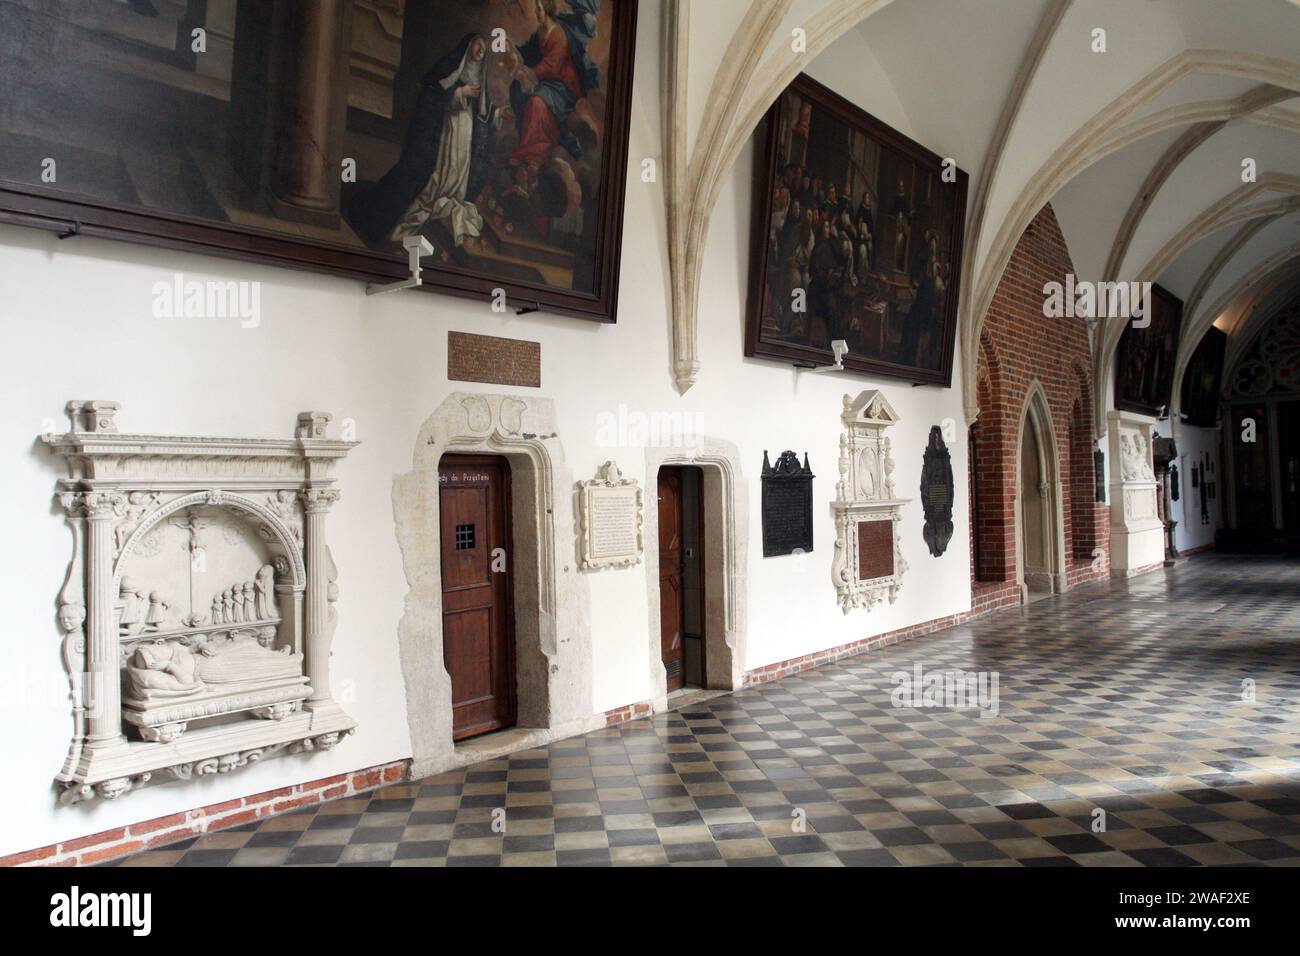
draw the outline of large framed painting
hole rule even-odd
[[[1209,428],[1215,427],[1219,423],[1223,369],[1226,351],[1227,335],[1217,327],[1211,326],[1193,352],[1184,373],[1182,385],[1181,408],[1182,417],[1187,424]]]
[[[1183,302],[1161,286],[1152,284],[1151,300],[1147,305],[1148,322],[1140,327],[1129,321],[1122,334],[1116,351],[1115,403],[1116,408],[1162,418],[1170,403],[1182,316]]]
[[[968,174],[803,74],[779,96],[765,119],[765,151],[757,174],[745,354],[789,361],[800,366],[832,364],[831,342],[844,339],[850,349],[843,363],[850,370],[926,384],[951,385]]]
[[[615,320],[637,7],[635,0],[74,0],[56,4],[1,0],[0,219],[54,229],[65,235],[97,235],[379,281],[409,275],[403,240],[423,235],[435,251],[423,261],[426,288],[453,293],[517,305],[605,321]]]

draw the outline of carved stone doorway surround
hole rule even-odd
[[[409,589],[398,633],[413,757],[412,776],[421,777],[466,763],[478,752],[473,744],[458,749],[452,742],[451,680],[444,664],[441,604],[439,462],[445,453],[488,453],[506,457],[512,470],[513,539],[509,558],[513,572],[519,732],[510,731],[523,747],[603,726],[603,720],[592,716],[591,669],[592,650],[587,582],[575,570],[569,533],[573,526],[572,481],[556,434],[553,402],[540,397],[458,392],[451,394],[422,425],[415,444],[412,470],[393,479],[393,503],[396,532]]]
[[[1037,472],[1040,482],[1041,521],[1036,523],[1042,538],[1041,552],[1045,566],[1040,572],[1043,584],[1053,593],[1063,593],[1067,588],[1063,513],[1063,490],[1060,470],[1063,459],[1060,446],[1054,431],[1050,409],[1042,384],[1035,380],[1029,386],[1016,440],[1017,458],[1015,465],[1016,485],[1015,531],[1017,580],[1021,590],[1022,603],[1027,602],[1029,586],[1027,579],[1024,540],[1026,521],[1024,511],[1026,496],[1023,486],[1024,463],[1020,458],[1024,454],[1026,430],[1032,428],[1039,457]]]
[[[743,481],[737,448],[733,443],[705,437],[693,448],[645,448],[645,489],[656,489],[660,467],[667,465],[690,465],[703,471],[702,494],[704,537],[704,560],[702,569],[705,603],[702,614],[705,634],[705,686],[710,689],[734,690],[743,687],[746,637],[746,561],[748,553],[748,493]],[[648,622],[647,647],[653,709],[659,713],[667,708],[667,676],[662,660],[659,582],[659,545],[656,497],[647,495],[644,529],[644,564],[646,569]]]

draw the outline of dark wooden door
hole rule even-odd
[[[658,474],[659,566],[662,658],[667,676],[667,688],[669,692],[682,688],[685,682],[684,611],[684,562],[682,477],[680,469],[664,467]]]
[[[444,661],[452,682],[453,738],[460,739],[513,725],[516,718],[512,597],[510,580],[511,554],[509,468],[504,459],[485,456],[445,455],[439,464]]]
[[[1269,450],[1270,437],[1267,431],[1267,406],[1259,404],[1233,406],[1231,412],[1232,432],[1226,437],[1234,443],[1233,448],[1235,479],[1234,491],[1237,515],[1237,527],[1242,530],[1270,531],[1274,528],[1272,491],[1270,479]],[[1250,442],[1241,441],[1245,419],[1253,419],[1255,426],[1255,440]]]
[[[1285,401],[1277,406],[1278,420],[1280,480],[1282,489],[1283,521],[1283,530],[1293,534],[1300,531],[1300,401]]]

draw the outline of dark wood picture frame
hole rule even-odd
[[[1146,303],[1146,326],[1136,327],[1131,320],[1126,325],[1116,349],[1114,388],[1115,408],[1159,418],[1167,413],[1171,402],[1174,378],[1174,365],[1183,317],[1183,302],[1171,292],[1157,284],[1152,284],[1150,303]]]
[[[1219,424],[1220,418],[1221,394],[1227,339],[1226,333],[1212,325],[1207,330],[1190,357],[1183,376],[1181,398],[1181,413],[1185,423],[1199,427],[1212,428]]]
[[[889,153],[936,177],[937,187],[954,189],[950,222],[937,241],[946,260],[946,276],[940,329],[941,343],[937,367],[930,368],[898,361],[886,349],[875,354],[852,350],[843,358],[845,369],[870,375],[902,379],[917,384],[951,386],[969,174],[953,166],[954,182],[943,182],[944,159],[809,77],[801,74],[783,91],[765,117],[759,137],[765,143],[761,164],[755,173],[750,275],[744,349],[745,356],[784,360],[801,367],[834,364],[828,336],[827,347],[768,338],[763,335],[763,323],[770,286],[771,261],[769,235],[774,209],[774,195],[779,175],[781,115],[791,94],[812,105],[812,109],[874,142],[882,153]],[[924,241],[909,228],[908,249]],[[876,205],[879,214],[874,232],[879,232],[884,215],[883,204]],[[878,182],[871,187],[878,203],[881,198]]]
[[[266,227],[243,225],[142,206],[108,201],[67,189],[7,179],[0,175],[0,221],[55,231],[62,238],[93,236],[380,283],[410,277],[405,254],[390,254],[334,241],[300,238]],[[515,281],[423,260],[424,290],[486,301],[492,300],[496,289],[504,289],[506,302],[522,312],[543,311],[609,323],[616,321],[637,19],[637,0],[603,0],[612,8],[614,28],[609,43],[609,75],[601,78],[609,104],[601,160],[599,210],[591,293],[538,283]],[[262,0],[267,10],[280,0]]]

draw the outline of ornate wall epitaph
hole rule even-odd
[[[152,781],[228,772],[275,754],[331,748],[356,725],[330,696],[329,651],[336,625],[337,571],[325,539],[326,516],[340,497],[331,472],[355,444],[326,437],[331,416],[321,412],[302,413],[293,439],[220,439],[121,434],[116,426],[117,403],[69,401],[70,432],[42,438],[67,463],[68,477],[58,482],[56,495],[73,530],[73,555],[58,601],[58,620],[72,703],[73,735],[67,758],[56,779],[62,803],[74,803],[96,796],[109,800]]]
[[[853,399],[844,395],[836,498],[831,507],[836,526],[835,553],[832,562],[832,578],[841,608],[846,615],[852,608],[870,608],[886,597],[893,604],[908,566],[902,556],[898,527],[902,507],[909,500],[896,498],[892,474],[894,470],[890,441],[883,431],[898,422],[898,415],[879,390],[868,390]]]
[[[643,503],[642,490],[634,479],[624,478],[614,461],[606,461],[598,471],[598,478],[578,483],[579,499],[580,540],[581,566],[585,569],[630,566],[640,562],[643,546]]]
[[[954,487],[950,456],[939,426],[931,426],[928,443],[924,456],[920,489],[925,520],[923,535],[932,555],[938,557],[944,553],[953,533],[953,517]]]
[[[779,455],[776,465],[772,467],[765,449],[761,475],[763,557],[786,555],[797,551],[803,553],[813,551],[812,495],[813,476],[805,453],[802,467],[795,452],[787,449]]]

